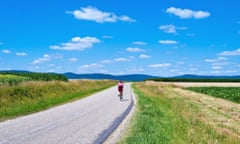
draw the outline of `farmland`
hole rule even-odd
[[[240,87],[190,87],[186,88],[186,89],[201,93],[216,97],[221,98],[232,101],[233,102],[240,103]]]
[[[7,74],[0,74],[0,85],[8,84],[11,85],[15,85],[21,82],[33,80],[31,78],[27,77],[13,75]]]
[[[168,143],[172,144],[179,143],[216,143],[223,144],[227,143],[236,144],[240,142],[240,105],[229,101],[190,91],[178,86],[170,84],[155,82],[147,82],[142,83],[136,83],[134,86],[135,93],[137,94],[138,102],[137,112],[133,119],[130,129],[124,139],[119,143]]]

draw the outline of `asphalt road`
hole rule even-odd
[[[0,123],[0,144],[94,144],[103,143],[106,139],[114,130],[120,123],[128,113],[133,105],[132,94],[129,82],[124,85],[123,99],[121,102],[118,95],[116,86],[95,94],[91,96],[78,101],[59,106],[48,110],[22,117],[12,120],[5,121]]]

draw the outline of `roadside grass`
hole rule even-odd
[[[33,81],[31,82],[25,82],[18,85],[12,86],[4,85],[0,86],[0,121],[1,121],[19,116],[28,114],[39,111],[44,110],[51,107],[65,103],[79,99],[112,86],[116,84],[116,81],[112,81],[104,80],[100,81],[82,80],[77,81],[63,82],[62,81],[40,82]]]
[[[221,98],[232,101],[233,102],[240,103],[240,87],[190,87],[186,88],[186,89],[201,93],[209,95],[216,97]]]
[[[202,113],[199,106],[195,103],[185,97],[183,97],[176,92],[172,86],[166,85],[153,85],[146,83],[135,83],[133,87],[138,99],[137,112],[132,121],[129,132],[126,135],[119,143],[126,144],[144,144],[148,143],[155,144],[187,144],[197,144],[201,143],[205,144],[214,143],[212,144],[218,143],[223,144],[227,143],[236,144],[240,142],[240,139],[234,136],[227,134],[223,132],[217,132],[216,128],[202,120]]]

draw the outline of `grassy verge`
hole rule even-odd
[[[23,115],[43,110],[60,104],[68,102],[85,97],[91,94],[109,87],[114,85],[117,83],[114,81],[93,81],[81,80],[81,81],[59,82],[61,81],[43,82],[27,82],[14,86],[0,86],[0,121],[14,117]]]
[[[233,136],[230,136],[224,133],[220,133],[210,125],[204,122],[201,118],[201,111],[197,105],[189,100],[173,91],[171,87],[167,86],[155,85],[149,85],[145,83],[138,83],[134,85],[134,90],[138,97],[138,107],[137,113],[133,120],[132,127],[131,125],[130,131],[124,139],[119,143],[134,144],[142,144],[151,143],[164,144],[168,143],[171,144],[202,143],[239,143],[239,139]]]
[[[191,90],[197,92],[198,92],[209,95],[216,97],[221,98],[232,101],[233,102],[240,103],[240,88],[238,87],[189,87],[185,89]]]

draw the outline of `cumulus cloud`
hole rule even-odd
[[[171,7],[167,9],[166,12],[174,15],[179,17],[183,19],[187,19],[191,18],[200,19],[209,17],[211,14],[209,12],[200,10],[198,11],[196,11],[188,9],[184,9],[172,7]]]
[[[225,51],[218,54],[218,55],[223,56],[240,56],[240,47],[239,49],[231,51]]]
[[[16,56],[25,56],[28,55],[24,52],[18,52],[17,51]]]
[[[138,56],[140,57],[138,58],[145,59],[151,58],[151,56],[145,54],[142,54]]]
[[[87,7],[82,7],[80,10],[68,11],[65,13],[71,14],[77,19],[81,20],[85,20],[94,21],[98,23],[110,22],[114,23],[112,22],[122,21],[131,22],[135,22],[135,20],[125,15],[119,16],[111,12],[105,12],[98,9],[94,7],[89,6]]]
[[[214,70],[219,70],[224,68],[220,66],[219,66],[212,66],[213,71]]]
[[[184,27],[177,27],[174,25],[163,25],[159,27],[159,29],[166,33],[171,33],[176,34],[177,32],[177,30],[185,30],[188,28]]]
[[[82,69],[95,68],[103,67],[103,65],[94,63],[93,64],[89,64],[83,65],[78,68]]]
[[[95,37],[82,37],[84,38],[77,37],[73,37],[70,41],[66,43],[62,43],[59,45],[51,45],[50,47],[51,49],[60,50],[83,50],[87,48],[91,48],[92,47],[94,43],[98,43],[101,41]]]
[[[129,58],[125,58],[121,57],[123,58],[115,58],[114,61],[117,62],[126,62],[131,60]]]
[[[72,63],[76,62],[77,61],[79,60],[76,58],[71,58],[68,60]]]
[[[145,50],[135,47],[134,48],[132,47],[128,47],[126,50],[129,52],[144,52]]]
[[[2,53],[9,54],[12,52],[9,50],[2,50]]]
[[[39,58],[33,61],[34,66],[36,64],[40,64],[51,60],[51,59],[50,55],[46,54],[43,54],[45,55],[41,58]]]
[[[205,62],[212,63],[214,63],[226,60],[226,58],[224,57],[219,57],[216,59],[205,59]]]
[[[159,40],[159,43],[162,44],[177,44],[179,42],[172,40]]]
[[[153,64],[148,66],[151,68],[163,68],[170,67],[172,65],[168,63],[164,63],[162,64]]]
[[[133,42],[133,44],[138,45],[146,45],[148,43],[140,41],[135,41],[137,42]]]

